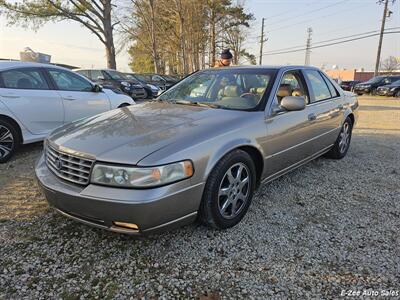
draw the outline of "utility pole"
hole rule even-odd
[[[384,9],[382,21],[381,26],[380,36],[379,41],[375,67],[374,76],[377,76],[379,71],[380,61],[381,51],[383,38],[385,27],[386,18],[388,13],[388,4],[389,0],[381,0],[378,2],[381,3],[384,1]],[[394,3],[394,0],[391,1]]]
[[[307,37],[306,48],[305,61],[305,65],[310,65],[310,59],[311,49],[312,33],[313,31],[311,27],[310,26],[307,30]]]
[[[262,65],[263,50],[264,36],[264,24],[265,18],[262,18],[262,26],[261,31],[260,46],[260,50],[259,65]]]

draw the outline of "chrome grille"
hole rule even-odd
[[[90,172],[94,161],[89,159],[80,157],[63,152],[61,152],[48,145],[47,144],[46,151],[46,161],[47,165],[52,172],[59,177],[65,180],[79,184],[83,185],[87,185],[89,182]]]

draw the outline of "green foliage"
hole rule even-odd
[[[129,55],[130,55],[131,59],[129,66],[133,72],[140,73],[150,73],[154,71],[154,63],[150,54],[141,44],[138,44],[131,46],[128,51]]]

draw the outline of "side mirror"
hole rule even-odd
[[[97,80],[101,81],[105,79],[104,78],[103,76],[99,76],[98,75]]]
[[[300,96],[285,96],[281,101],[280,106],[286,110],[289,111],[297,111],[304,110],[306,105],[306,101],[304,97]]]
[[[93,86],[92,91],[96,93],[98,93],[102,91],[102,87],[100,85],[96,84],[94,85]]]

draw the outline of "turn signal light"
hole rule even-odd
[[[137,225],[133,223],[129,223],[123,222],[114,221],[113,224],[117,226],[126,228],[135,230],[139,230],[138,226]]]

